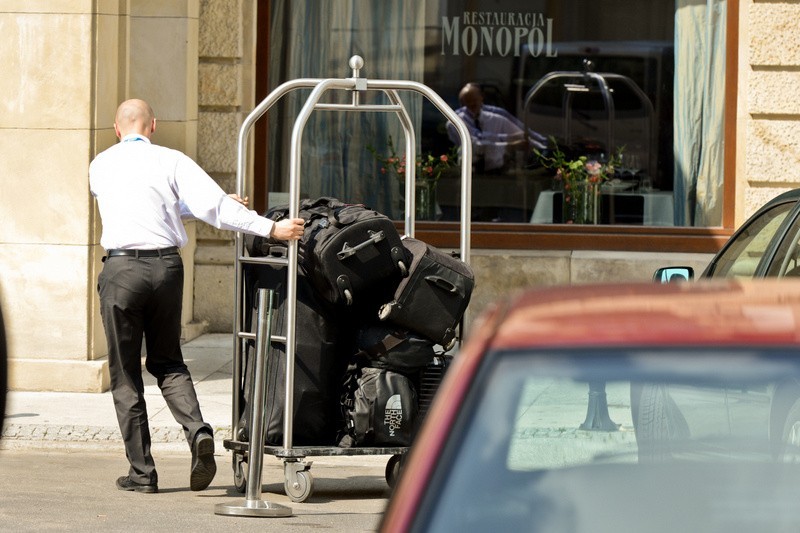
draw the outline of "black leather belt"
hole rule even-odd
[[[167,247],[169,248],[153,249],[144,249],[140,250],[134,249],[112,249],[107,251],[107,257],[125,256],[140,257],[159,257],[177,254],[179,253],[179,247]]]

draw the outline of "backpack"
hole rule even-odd
[[[339,447],[368,446],[410,446],[418,428],[418,404],[416,391],[410,379],[399,373],[383,369],[351,365],[345,377],[342,400],[343,415],[345,426],[343,433],[339,440]]]

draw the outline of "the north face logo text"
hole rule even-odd
[[[389,398],[385,406],[384,425],[388,426],[389,434],[391,437],[395,436],[395,432],[402,427],[403,417],[403,413],[401,397],[398,393]]]

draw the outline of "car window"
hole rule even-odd
[[[762,214],[749,222],[747,226],[743,228],[716,259],[712,269],[709,273],[711,277],[752,277],[768,246],[773,237],[789,212],[796,204],[793,202],[780,204]]]
[[[792,222],[792,225],[786,233],[787,237],[783,239],[768,269],[767,276],[784,277],[795,277],[800,276],[800,217],[796,217]]]
[[[792,480],[800,471],[795,459],[800,441],[800,395],[792,384],[800,375],[800,361],[782,350],[711,349],[673,351],[667,350],[577,353],[515,353],[498,362],[463,405],[461,422],[454,428],[430,487],[435,503],[427,505],[424,531],[593,531],[617,531],[622,519],[625,531],[743,531],[729,512],[746,501],[749,510],[768,509],[775,515],[761,513],[748,531],[775,531],[773,519],[800,523],[800,509],[793,500],[800,497],[800,487]]]

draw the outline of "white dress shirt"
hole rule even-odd
[[[455,111],[458,116],[462,118],[468,129],[472,138],[474,156],[484,156],[486,170],[501,168],[504,163],[506,148],[509,143],[525,139],[524,130],[509,118],[499,113],[492,111],[489,106],[484,106],[476,119],[465,106]],[[452,124],[448,124],[450,138],[455,144],[460,144],[460,139]]]
[[[100,243],[105,249],[154,249],[174,246],[182,247],[189,241],[181,219],[191,217],[201,220],[217,228],[266,236],[271,233],[274,223],[229,197],[200,166],[182,152],[153,144],[144,136],[133,134],[124,137],[122,141],[99,154],[90,164],[89,173],[90,191],[97,199],[103,227]]]

